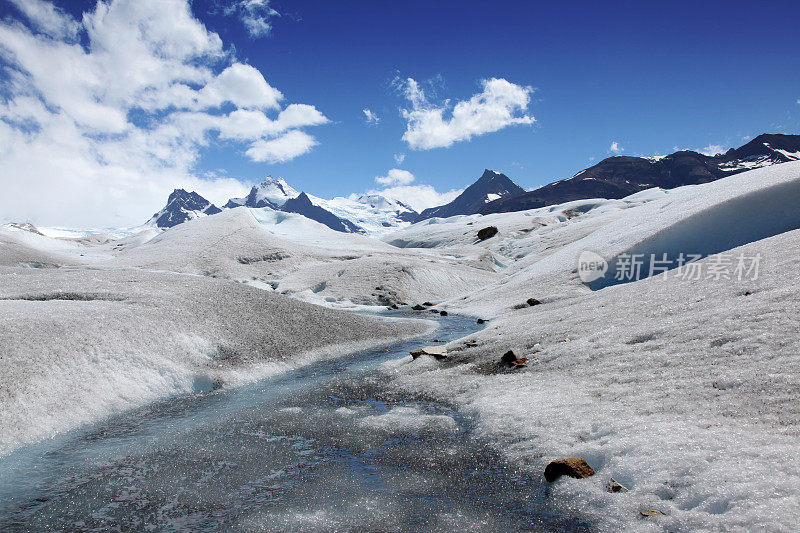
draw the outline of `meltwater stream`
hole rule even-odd
[[[471,435],[470,422],[448,407],[417,398],[401,398],[386,391],[379,373],[370,372],[370,367],[407,354],[426,340],[418,340],[305,367],[246,387],[176,398],[117,416],[0,458],[0,531],[220,531],[454,531],[543,530],[586,531],[586,524],[550,512],[541,481],[514,469]],[[449,316],[434,336],[448,341],[475,331],[474,321]]]

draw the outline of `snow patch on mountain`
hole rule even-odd
[[[289,200],[297,197],[300,193],[293,188],[286,182],[284,178],[276,178],[269,176],[259,184],[252,187],[250,193],[245,198],[232,198],[225,204],[224,208],[233,208],[241,206],[256,208],[265,207],[280,208]]]

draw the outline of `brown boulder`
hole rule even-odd
[[[575,457],[577,458],[565,458],[552,461],[546,468],[544,474],[545,478],[548,482],[552,482],[564,475],[575,478],[585,478],[594,475],[594,471],[583,458]]]
[[[412,307],[412,309],[416,311],[426,310],[424,309],[426,308],[418,304]]]
[[[641,510],[639,514],[643,517],[665,516],[667,515],[661,511],[657,510]]]
[[[525,302],[530,306],[534,306],[542,304],[542,302],[535,298],[530,298]]]

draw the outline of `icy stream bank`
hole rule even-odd
[[[473,436],[471,422],[445,405],[385,392],[382,375],[368,370],[407,356],[409,348],[426,341],[415,341],[318,363],[244,387],[178,398],[156,404],[44,443],[28,446],[0,460],[0,529],[16,531],[51,529],[87,530],[117,525],[125,529],[190,529],[197,531],[227,529],[248,531],[344,529],[449,531],[455,528],[482,531],[531,529],[586,530],[586,525],[551,513],[539,481],[513,468]],[[439,340],[451,340],[475,331],[474,321],[449,316],[435,335]]]

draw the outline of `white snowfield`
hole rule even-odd
[[[272,293],[271,280],[293,270],[338,260],[342,253],[369,254],[381,249],[394,253],[397,249],[361,236],[340,234],[298,215],[279,214],[285,224],[273,233],[244,207],[209,217],[198,218],[164,232],[151,231],[111,241],[86,237],[49,238],[33,231],[11,227],[0,228],[0,428],[0,453],[116,412],[173,395],[245,383],[325,356],[329,357],[426,333],[433,325],[419,321],[388,322],[310,305]],[[325,242],[325,247],[314,246],[314,240]],[[245,281],[269,290],[245,286]],[[324,234],[309,238],[314,231]]]
[[[613,203],[600,202],[606,213],[595,217],[591,211],[560,225],[574,225],[579,237],[558,236],[549,242],[550,249],[534,249],[507,269],[507,278],[449,305],[449,309],[492,319],[484,331],[447,346],[453,361],[445,366],[410,362],[386,366],[397,388],[448,399],[477,418],[480,433],[516,463],[540,473],[552,459],[583,456],[597,473],[583,480],[564,478],[552,484],[551,496],[564,509],[589,518],[603,531],[635,530],[672,531],[795,531],[800,517],[800,382],[800,292],[796,284],[800,268],[800,194],[800,163],[787,163],[738,175],[710,184],[674,190],[639,207],[617,210]],[[582,250],[592,250],[612,259],[623,252],[654,253],[681,251],[706,254],[720,252],[733,256],[761,257],[758,279],[688,279],[660,276],[592,291],[573,273]],[[548,225],[519,236],[520,217],[543,217],[542,209],[495,219],[500,233],[482,246],[521,249]],[[531,360],[523,370],[504,370],[493,362],[509,349]],[[449,244],[463,228],[463,221],[450,219],[441,223],[453,226],[450,239],[438,234],[437,241]],[[631,490],[627,493],[608,493],[605,487],[611,477]],[[643,518],[640,510],[661,510],[667,516]],[[545,303],[531,307],[518,305],[530,296]],[[481,217],[470,227],[486,226],[489,217]],[[704,268],[715,261],[714,256],[701,260]],[[546,234],[555,235],[567,229],[554,228]],[[421,231],[416,225],[401,234]]]
[[[237,283],[203,277],[129,269],[98,270],[76,269],[29,269],[4,267],[0,272],[0,428],[0,455],[18,446],[116,412],[175,395],[239,385],[307,363],[321,356],[330,357],[420,334],[431,328],[424,323],[407,321],[389,322],[306,304]]]
[[[366,231],[371,236],[380,235],[411,224],[398,218],[398,214],[407,214],[413,212],[410,208],[395,200],[389,199],[379,195],[365,195],[355,198],[335,197],[329,200],[314,196],[308,195],[313,203],[331,212],[340,218],[347,219]]]
[[[554,502],[606,531],[795,530],[800,520],[800,330],[798,277],[800,263],[800,161],[747,171],[712,183],[671,190],[648,190],[620,200],[584,200],[524,212],[431,219],[376,238],[336,232],[299,215],[242,207],[190,221],[163,232],[145,232],[113,240],[82,234],[79,239],[17,227],[0,227],[0,293],[15,300],[0,300],[3,359],[0,404],[3,426],[23,428],[4,446],[57,432],[59,420],[74,424],[154,398],[222,383],[234,384],[279,370],[285,358],[266,355],[287,348],[286,354],[379,342],[425,331],[426,325],[388,324],[324,308],[375,309],[394,303],[435,302],[436,308],[490,320],[485,330],[448,345],[449,361],[408,358],[383,366],[393,388],[449,401],[475,417],[479,434],[520,467],[539,473],[552,459],[581,456],[597,471],[590,479],[559,479],[548,489]],[[632,254],[646,258],[641,271],[648,271],[650,255],[700,254],[699,266],[710,272],[722,253],[760,258],[757,278],[686,279],[672,274],[617,284],[612,273]],[[369,420],[370,428],[447,426],[446,421],[421,419],[412,409]],[[610,261],[606,277],[587,285],[578,277],[578,257],[589,250]],[[509,349],[529,360],[526,368],[510,370],[494,363]],[[75,396],[75,420],[51,410],[69,393]],[[19,299],[60,292],[88,295],[87,299]],[[605,492],[611,477],[631,490],[626,493]],[[109,397],[123,390],[101,409],[85,398]],[[479,241],[478,230],[496,226],[497,234]],[[643,518],[640,510],[660,510],[665,516]]]

